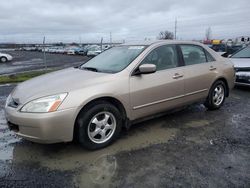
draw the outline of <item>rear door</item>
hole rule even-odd
[[[213,81],[216,76],[217,70],[215,59],[202,47],[198,45],[184,44],[183,45],[179,45],[179,50],[181,50],[183,61],[185,65],[183,68],[184,73],[185,77],[184,82],[184,86],[185,96],[184,101],[187,103],[199,100],[204,98],[207,97],[208,93],[209,90]]]
[[[163,45],[152,50],[140,64],[155,64],[157,68],[156,72],[151,74],[144,74],[132,76],[130,78],[130,101],[133,117],[135,119],[152,114],[163,111],[170,108],[180,105],[182,102],[182,98],[184,93],[184,89],[183,72],[182,67],[179,67],[179,59],[177,49],[175,45]]]

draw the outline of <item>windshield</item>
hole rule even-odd
[[[145,48],[145,46],[122,46],[118,47],[114,47],[102,53],[90,60],[88,62],[81,66],[81,69],[95,70],[98,72],[115,73],[119,72],[128,66]]]
[[[250,58],[250,47],[247,47],[237,52],[233,55],[232,54],[232,58]]]

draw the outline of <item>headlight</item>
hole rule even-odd
[[[37,99],[27,103],[21,108],[21,112],[32,112],[37,113],[52,112],[56,111],[66,97],[67,95],[67,93],[62,93],[64,94],[61,94],[45,97]]]

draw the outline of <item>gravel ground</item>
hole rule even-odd
[[[43,54],[42,52],[20,51],[6,51],[3,53],[7,53],[13,56],[13,61],[5,63],[0,63],[0,75],[7,74],[19,73],[20,72],[44,69],[45,65],[43,61]],[[75,66],[84,63],[88,58],[84,56],[56,54],[46,53],[46,57],[47,67],[50,68],[63,68]]]
[[[250,187],[250,118],[249,114],[250,104],[250,89],[234,89],[222,108],[216,111],[208,111],[200,104],[192,105],[180,111],[135,125],[128,132],[124,131],[120,139],[109,147],[96,151],[86,151],[75,143],[44,145],[33,143],[16,137],[7,127],[3,112],[4,102],[14,85],[0,86],[0,187],[116,187],[212,187]]]

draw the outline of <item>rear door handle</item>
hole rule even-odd
[[[182,77],[184,76],[178,73],[175,73],[173,77],[173,79],[177,79]]]
[[[211,71],[216,70],[216,67],[212,66],[210,66],[209,70]]]

